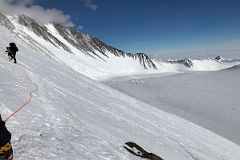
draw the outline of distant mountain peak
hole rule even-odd
[[[175,64],[173,63],[177,64],[181,64],[185,65],[185,66],[190,68],[193,67],[194,64],[193,63],[191,59],[187,58],[186,59],[178,60],[168,60],[168,62]]]
[[[229,68],[226,69],[228,70],[237,70],[238,69],[239,71],[240,67],[240,64],[236,65],[235,65]]]
[[[218,55],[215,59],[219,61],[223,60],[223,57],[219,56]]]
[[[134,54],[128,53],[127,55],[134,58],[135,59],[139,59],[139,60],[141,64],[142,65],[143,65],[145,69],[150,68],[157,69],[156,65],[154,63],[151,58],[150,58],[144,53],[138,53]]]

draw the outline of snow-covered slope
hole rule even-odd
[[[240,61],[237,60],[229,62],[222,62],[214,59],[210,59],[196,59],[190,60],[192,59],[177,60],[173,60],[157,62],[162,66],[164,66],[168,72],[179,72],[198,71],[216,71],[224,69],[240,64]]]
[[[114,90],[88,78],[76,72],[69,67],[44,54],[41,50],[28,43],[22,39],[18,39],[19,35],[12,34],[9,30],[0,27],[0,48],[2,51],[8,42],[15,41],[20,49],[17,57],[19,64],[14,64],[9,62],[5,54],[0,54],[0,73],[1,77],[0,86],[0,110],[3,117],[6,117],[14,111],[26,101],[29,95],[29,91],[35,91],[33,95],[31,103],[22,110],[15,116],[7,122],[7,126],[13,134],[12,141],[14,149],[14,155],[16,160],[33,160],[37,159],[42,160],[64,160],[68,159],[75,160],[138,160],[139,158],[132,155],[123,148],[123,144],[128,141],[134,141],[149,151],[157,154],[167,160],[191,160],[195,159],[204,160],[238,160],[240,156],[240,147],[221,137],[205,129],[195,125],[174,115],[169,114]],[[61,54],[64,52],[57,52],[55,54]]]
[[[146,75],[130,77],[118,78],[106,82],[106,84],[118,90],[163,110],[185,118],[190,121],[209,129],[227,138],[235,143],[240,144],[240,126],[239,128],[240,120],[240,101],[239,97],[240,93],[240,70],[238,65],[221,71],[209,72],[192,72],[168,75],[162,75],[164,74],[150,76]]]
[[[122,51],[112,47],[102,42],[95,37],[83,34],[76,31],[72,28],[64,27],[58,24],[51,24],[43,25],[38,23],[34,20],[27,16],[23,15],[14,17],[9,16],[7,17],[11,22],[17,29],[13,30],[16,35],[24,41],[29,44],[34,48],[38,48],[39,49],[46,54],[64,63],[72,68],[76,71],[80,73],[84,74],[94,79],[99,79],[110,76],[121,75],[150,72],[152,73],[156,72],[156,66],[148,56],[144,54],[136,54],[126,53]]]
[[[5,16],[0,13],[0,25],[9,29],[15,38],[25,43],[24,46],[28,46],[41,53],[53,58],[58,61],[63,63],[74,70],[91,78],[97,80],[101,80],[119,76],[123,76],[141,74],[151,74],[156,73],[171,72],[200,71],[213,71],[231,67],[237,64],[236,62],[226,63],[214,59],[198,60],[191,60],[189,59],[177,61],[159,62],[150,58],[145,53],[138,53],[136,54],[128,53],[110,46],[104,43],[95,37],[75,31],[73,28],[69,28],[56,24],[41,24],[29,17],[24,15],[16,16]]]

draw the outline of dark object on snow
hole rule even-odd
[[[226,69],[227,70],[235,70],[240,69],[240,65],[238,64],[239,65],[235,65],[231,67]]]
[[[15,64],[16,62],[16,52],[18,52],[18,49],[15,43],[10,43],[8,48],[7,46],[6,48],[7,50],[6,51],[8,54],[9,60],[12,60],[13,58]]]
[[[136,143],[132,142],[126,142],[124,148],[126,149],[131,153],[142,158],[147,158],[151,160],[163,160],[162,158],[155,154],[151,153],[148,152],[138,145]]]
[[[220,61],[220,60],[224,59],[220,56],[218,56],[214,59]]]
[[[2,121],[1,114],[0,117],[0,160],[12,160],[13,156],[13,152],[12,147],[10,142],[11,138],[11,134],[7,129],[5,125],[5,123],[6,122]]]

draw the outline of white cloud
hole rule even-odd
[[[95,10],[93,11],[98,10],[96,9],[99,7],[92,3],[92,0],[81,0],[84,4],[84,5],[92,10]]]
[[[31,17],[37,21],[44,24],[52,22],[61,24],[65,26],[72,27],[74,27],[74,25],[71,19],[70,15],[67,15],[63,13],[63,11],[54,8],[52,9],[46,9],[38,5],[34,5],[34,0],[0,0],[0,12],[3,13],[12,15],[16,15],[23,14],[27,15]]]
[[[89,6],[91,10],[97,10],[98,7],[97,6],[92,4],[92,5]]]
[[[77,27],[78,32],[79,31],[84,29],[85,28],[81,25]]]
[[[7,3],[16,5],[25,6],[32,5],[34,1],[35,0],[5,0]]]

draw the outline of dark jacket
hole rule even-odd
[[[5,123],[6,122],[2,121],[1,114],[0,117],[0,147],[1,147],[7,143],[10,142],[11,138],[11,134],[7,129],[5,125]]]
[[[16,53],[18,50],[19,49],[15,46],[10,46],[9,49],[10,50],[12,54],[16,54]]]

